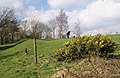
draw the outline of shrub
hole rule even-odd
[[[118,48],[118,44],[117,44],[114,42],[109,38],[105,35],[97,34],[99,35],[93,36],[87,36],[79,37],[81,36],[71,39],[73,40],[64,43],[64,48],[59,48],[59,49],[55,51],[54,57],[57,58],[58,61],[69,60],[73,60],[83,58],[89,57],[87,56],[92,55],[97,55],[102,57],[106,57],[107,56],[111,53],[112,53]]]

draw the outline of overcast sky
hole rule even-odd
[[[95,34],[100,33],[107,34],[111,32],[119,32],[120,34],[120,0],[0,0],[0,6],[6,6],[13,7],[16,11],[19,18],[23,18],[36,17],[40,19],[41,21],[46,23],[49,20],[56,17],[58,15],[59,11],[60,8],[64,8],[67,14],[70,28],[71,31],[75,22],[79,19],[81,23],[81,29],[84,35],[85,34]]]

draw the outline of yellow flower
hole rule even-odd
[[[101,46],[104,41],[103,40],[99,43],[99,46],[100,44]]]
[[[103,48],[104,46],[105,45],[101,45],[100,48]]]
[[[88,43],[91,43],[92,41],[93,40],[89,40]]]
[[[98,42],[98,41],[96,41],[95,43],[97,46]]]
[[[67,46],[71,43],[68,42],[70,41],[66,42],[65,41],[64,45]]]
[[[81,41],[79,40],[81,39],[77,39],[77,42]]]

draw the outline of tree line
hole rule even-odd
[[[55,38],[56,30],[57,28],[58,36],[59,38],[63,38],[65,37],[65,33],[67,32],[69,28],[68,21],[68,16],[67,16],[65,11],[64,9],[60,9],[59,15],[54,18],[50,20],[46,23],[41,22],[39,19],[32,18],[24,19],[18,19],[16,15],[15,10],[13,8],[5,7],[0,7],[0,41],[1,45],[14,42],[24,38],[34,38],[34,35],[37,39],[46,38]],[[76,34],[80,34],[80,21],[78,20],[74,25],[74,29],[76,30],[75,32]],[[36,34],[33,33],[35,32]]]
[[[14,9],[7,7],[1,7],[0,10],[0,41],[2,46],[4,43],[8,44],[6,43],[15,42],[13,41],[18,39],[17,36],[18,32],[19,20],[16,18]]]

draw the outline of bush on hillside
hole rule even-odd
[[[102,57],[106,57],[107,56],[111,53],[113,53],[116,49],[117,51],[118,46],[119,45],[114,42],[109,38],[105,35],[97,34],[99,35],[93,36],[87,36],[79,37],[81,36],[71,39],[73,40],[64,43],[64,48],[60,48],[55,51],[54,57],[57,58],[58,61],[70,60],[74,60],[82,58],[85,58],[89,56],[90,55],[97,55]]]

